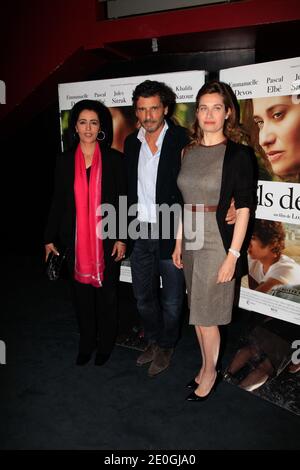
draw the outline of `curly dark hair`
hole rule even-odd
[[[270,245],[272,245],[271,251],[279,256],[280,256],[283,251],[285,247],[285,231],[282,223],[273,221],[260,219],[256,219],[253,230],[253,238],[257,238],[261,243],[264,247]]]
[[[137,85],[133,92],[132,99],[134,108],[136,109],[136,105],[139,98],[142,97],[146,98],[155,96],[159,96],[162,103],[164,107],[168,107],[168,117],[173,113],[174,107],[176,103],[176,95],[174,91],[169,86],[162,82],[147,80]]]
[[[233,91],[229,85],[220,81],[214,80],[203,85],[198,92],[196,98],[196,110],[198,110],[200,100],[203,95],[217,93],[222,96],[226,112],[231,109],[231,113],[225,121],[223,131],[225,136],[237,142],[249,143],[248,135],[239,123],[240,117],[240,111],[237,99]],[[203,135],[202,129],[200,128],[197,116],[196,117],[193,126],[191,145],[199,145],[202,139]]]
[[[101,102],[96,100],[85,99],[77,102],[73,107],[70,114],[69,123],[69,130],[71,134],[73,142],[73,145],[77,145],[79,141],[76,131],[75,127],[79,117],[80,113],[84,110],[94,111],[98,116],[100,124],[101,131],[103,131],[105,135],[105,138],[98,142],[102,148],[106,147],[111,147],[113,139],[113,123],[111,114],[108,108]]]

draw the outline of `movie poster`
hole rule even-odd
[[[255,150],[258,162],[259,172],[256,219],[253,237],[249,249],[249,276],[243,280],[239,305],[244,308],[300,325],[300,104],[300,57],[284,60],[220,70],[220,80],[230,84],[240,104],[242,126],[246,140]]]
[[[197,92],[205,82],[205,71],[187,71],[181,72],[169,73],[104,80],[99,80],[59,84],[59,101],[62,143],[62,149],[66,149],[69,145],[68,138],[69,140],[68,128],[70,111],[73,105],[78,101],[84,99],[92,99],[99,100],[105,104],[110,109],[113,120],[114,136],[112,147],[122,152],[124,143],[126,136],[134,131],[137,123],[132,103],[132,92],[137,85],[147,79],[155,80],[164,82],[172,88],[176,94],[176,104],[172,118],[177,123],[185,127],[189,127],[192,123],[194,119],[195,109],[195,100]],[[125,260],[121,266],[120,280],[124,282],[131,282],[131,273],[129,260]]]
[[[257,158],[259,173],[256,216],[253,234],[248,250],[249,275],[242,279],[239,306],[250,311],[249,320],[226,369],[225,377],[227,381],[300,415],[299,393],[300,381],[300,224],[300,57],[284,60],[239,67],[220,71],[220,80],[230,84],[239,102],[241,114],[242,134],[245,142],[254,148]]]

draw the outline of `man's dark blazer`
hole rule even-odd
[[[177,186],[177,178],[181,164],[181,151],[186,146],[189,141],[186,129],[180,126],[176,126],[171,121],[167,121],[169,126],[164,137],[159,160],[156,185],[156,204],[160,205],[164,204],[171,206],[176,203],[182,204],[183,203],[181,194]],[[138,199],[137,189],[138,185],[138,164],[141,145],[141,141],[137,137],[138,131],[136,131],[125,139],[124,151],[127,161],[128,179],[128,207],[138,203]],[[170,238],[166,239],[159,238],[160,259],[170,259],[175,247],[175,235],[171,229]],[[132,251],[134,240],[129,239],[127,254]],[[129,217],[129,222],[134,219]]]
[[[51,206],[47,225],[45,230],[44,239],[45,244],[52,243],[71,248],[74,252],[75,240],[76,212],[75,205],[74,188],[75,166],[75,150],[71,151],[65,152],[58,156],[56,165],[54,193]],[[107,203],[111,204],[115,207],[118,221],[119,195],[126,195],[127,189],[127,184],[125,158],[123,154],[112,148],[101,149],[102,159],[102,204]],[[115,238],[105,239],[103,244],[105,257],[110,256],[113,245],[116,240]]]
[[[247,253],[247,249],[250,239],[256,204],[257,174],[257,161],[253,149],[250,147],[228,140],[224,157],[220,195],[216,216],[219,229],[226,253],[230,247],[233,235],[234,225],[228,224],[225,220],[226,215],[231,203],[231,199],[234,198],[236,209],[246,207],[250,208],[250,220],[246,237],[241,250],[241,255],[236,264],[235,276],[239,277],[248,273]]]

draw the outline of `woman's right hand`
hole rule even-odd
[[[53,243],[50,243],[45,245],[45,262],[46,262],[50,253],[52,252],[56,255],[57,255],[58,257],[59,253]]]
[[[178,269],[182,269],[183,268],[182,257],[182,250],[181,239],[179,242],[177,239],[176,244],[176,245],[172,255],[172,259],[174,264]]]

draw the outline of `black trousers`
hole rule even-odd
[[[118,328],[118,283],[120,268],[120,263],[117,263],[112,260],[108,260],[105,264],[105,269],[103,285],[98,288],[72,280],[72,291],[73,303],[77,318],[79,329],[80,338],[79,345],[79,353],[88,354],[92,353],[96,349],[100,353],[109,355],[114,347]]]

